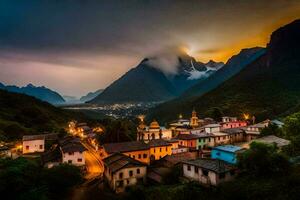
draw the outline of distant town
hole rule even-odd
[[[85,123],[79,123],[71,120],[68,125],[68,135],[61,138],[55,133],[23,136],[23,140],[11,147],[3,142],[1,146],[1,156],[15,158],[21,156],[26,158],[39,157],[44,167],[49,168],[65,163],[76,166],[82,170],[87,180],[98,180],[100,184],[105,184],[116,193],[122,193],[128,187],[140,184],[163,184],[164,176],[172,171],[175,166],[180,166],[181,172],[179,176],[182,182],[195,181],[202,185],[209,186],[216,186],[223,182],[229,181],[235,178],[239,172],[236,165],[238,155],[243,153],[248,148],[252,142],[258,142],[270,145],[275,145],[279,148],[289,145],[290,141],[273,135],[261,136],[261,131],[271,125],[281,128],[285,123],[275,119],[271,120],[267,119],[256,124],[255,117],[245,114],[243,119],[225,116],[219,122],[211,118],[199,118],[197,112],[193,110],[189,119],[184,119],[180,114],[178,120],[170,122],[167,127],[160,126],[158,121],[154,120],[148,125],[144,122],[144,115],[137,116],[140,124],[136,127],[137,131],[136,141],[100,144],[96,137],[104,133],[102,127],[90,127]]]

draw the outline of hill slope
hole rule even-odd
[[[100,89],[94,92],[90,92],[87,94],[81,97],[80,100],[81,102],[85,102],[89,101],[93,99],[97,96],[103,92],[103,89]]]
[[[37,99],[33,97],[22,94],[15,93],[6,91],[0,89],[0,139],[20,139],[22,135],[27,134],[40,134],[46,131],[58,131],[65,126],[69,119],[74,119],[72,118],[76,116],[72,113],[53,106],[50,104]]]
[[[37,87],[31,84],[27,84],[29,85],[23,87],[11,86],[6,86],[0,83],[0,89],[6,90],[11,92],[20,93],[35,97],[43,101],[45,101],[52,104],[61,104],[65,102],[65,101],[61,95],[54,91],[47,88],[43,86],[41,87]]]
[[[191,110],[194,106],[201,116],[212,116],[216,108],[227,115],[235,115],[239,116],[243,113],[249,113],[256,116],[258,119],[271,118],[295,108],[300,105],[300,20],[297,20],[273,32],[270,42],[267,47],[266,53],[245,67],[240,73],[233,77],[217,88],[201,96],[178,100],[165,103],[160,105],[149,112],[148,118],[156,118],[164,121],[176,118],[179,113],[189,114]]]
[[[244,49],[242,49],[240,53],[231,57],[225,65],[219,70],[206,79],[200,81],[196,84],[183,93],[181,96],[183,98],[194,96],[199,96],[215,88],[224,82],[238,73],[250,63],[252,62],[262,55],[265,51],[265,48],[255,47],[254,48]]]

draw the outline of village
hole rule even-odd
[[[79,167],[85,175],[86,179],[91,180],[98,179],[116,193],[120,193],[125,191],[126,187],[142,184],[163,184],[165,180],[165,176],[171,172],[176,167],[180,169],[180,180],[183,182],[195,181],[204,186],[216,186],[223,182],[232,180],[239,173],[236,166],[238,153],[239,154],[249,148],[249,144],[254,141],[269,144],[275,144],[279,149],[287,145],[291,142],[273,135],[261,136],[260,132],[271,124],[282,127],[284,124],[278,120],[266,120],[255,124],[255,117],[250,120],[248,115],[244,115],[244,119],[224,116],[219,122],[211,118],[206,118],[202,119],[198,117],[197,112],[193,110],[189,119],[184,119],[180,114],[177,120],[170,123],[167,128],[159,125],[158,121],[154,120],[147,126],[142,115],[138,116],[139,122],[137,129],[136,141],[100,144],[97,140],[97,135],[102,134],[103,131],[101,127],[90,128],[86,123],[78,123],[74,121],[69,122],[68,127],[68,135],[60,139],[57,134],[53,133],[37,135],[27,135],[23,136],[22,144],[16,147],[23,157],[40,157],[43,167],[50,168],[65,163]],[[1,156],[15,157],[8,147],[1,146]]]

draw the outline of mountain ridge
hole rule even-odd
[[[150,119],[155,118],[162,121],[168,121],[176,118],[179,113],[187,115],[194,106],[200,115],[213,117],[216,112],[228,115],[233,115],[241,117],[243,113],[248,113],[255,116],[260,120],[275,117],[300,105],[300,29],[300,20],[297,20],[278,29],[272,33],[270,41],[267,46],[265,53],[249,64],[237,74],[216,88],[202,95],[181,100],[176,102],[172,101],[164,103],[149,111],[147,118]]]
[[[60,104],[65,103],[65,101],[63,97],[58,93],[44,86],[34,86],[34,85],[30,83],[25,86],[21,87],[20,87],[13,85],[5,85],[1,83],[0,84],[0,89],[5,90],[12,92],[24,94],[34,97],[52,104]]]

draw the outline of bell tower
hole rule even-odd
[[[194,110],[196,109],[193,109],[192,114],[192,116],[190,120],[190,126],[194,128],[199,126],[197,114],[198,113]]]

